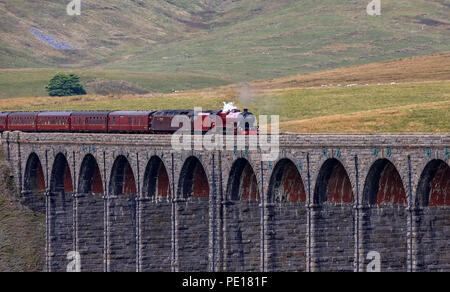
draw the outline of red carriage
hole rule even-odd
[[[37,131],[42,132],[70,132],[71,128],[71,116],[72,112],[40,112],[37,117]]]
[[[37,124],[36,126],[37,118],[39,113],[37,112],[13,112],[15,113],[10,113],[8,116],[7,125],[7,129],[10,131],[14,131],[33,132],[37,131]]]

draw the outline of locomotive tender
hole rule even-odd
[[[225,133],[228,127],[233,127],[232,133],[236,134],[251,135],[255,135],[259,133],[255,117],[245,109],[243,113],[235,108],[228,108],[225,106],[223,110],[196,112],[192,110],[173,110],[151,111],[75,111],[53,112],[0,112],[0,132],[7,131],[40,132],[75,132],[98,133],[127,133],[150,134],[172,134],[181,129],[182,124],[175,126],[171,125],[173,120],[176,116],[184,116],[188,118],[191,124],[192,133],[196,123],[201,121],[201,132],[205,133],[215,128],[215,122],[210,118],[213,114],[222,120]]]

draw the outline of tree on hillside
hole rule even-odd
[[[83,95],[87,94],[80,82],[80,77],[74,74],[57,73],[49,82],[49,83],[46,87],[47,92],[51,96],[66,96]]]

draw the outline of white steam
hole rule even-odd
[[[230,112],[234,110],[237,110],[237,108],[234,104],[234,102],[223,102],[224,106],[222,112],[225,113]]]

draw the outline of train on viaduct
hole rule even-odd
[[[277,161],[262,162],[260,151],[238,150],[209,151],[205,150],[173,151],[170,136],[160,135],[46,133],[3,132],[1,141],[23,203],[33,210],[46,214],[46,271],[66,271],[70,251],[80,253],[81,271],[165,271],[169,272],[222,271],[228,272],[279,271],[339,271],[360,272],[369,270],[373,253],[380,255],[380,271],[450,271],[450,134],[374,134],[370,135],[284,134],[280,136],[280,152]]]

